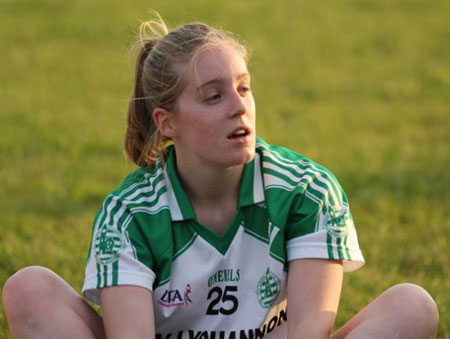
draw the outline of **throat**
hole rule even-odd
[[[199,223],[220,236],[224,235],[231,224],[237,212],[238,199],[240,183],[244,167],[244,165],[240,165],[226,168],[213,168],[203,167],[203,171],[193,170],[189,171],[189,167],[183,167],[182,163],[179,166],[177,161],[177,165],[181,180],[194,209]]]
[[[205,227],[212,231],[218,235],[223,236],[231,225],[237,213],[236,204],[230,205],[229,206],[213,207],[209,206],[208,208],[194,207],[197,217],[197,221]]]

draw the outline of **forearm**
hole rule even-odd
[[[127,314],[123,314],[122,316],[112,317],[110,316],[107,321],[104,321],[104,325],[106,334],[108,339],[143,339],[154,338],[154,330],[148,326],[148,322],[142,321],[142,319],[139,321],[135,321],[140,317]]]
[[[287,339],[326,339],[330,338],[331,334],[334,324],[335,318],[335,314],[332,312],[321,312],[320,314],[312,315],[307,317],[303,319],[297,323],[288,323],[288,332]]]
[[[305,338],[310,339],[329,338],[333,328],[338,307],[342,282],[343,268],[341,263],[337,261],[318,260],[310,259],[292,261],[289,266],[288,289],[288,305],[287,310],[288,322],[288,339],[294,339]]]
[[[104,325],[106,333],[108,339],[125,339],[154,338],[155,334],[154,323],[154,318],[151,292],[144,288],[133,286],[117,286],[102,289],[101,294],[103,317]]]

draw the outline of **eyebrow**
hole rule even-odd
[[[227,82],[225,78],[215,78],[204,83],[198,87],[197,86],[197,91],[201,91],[200,92],[206,87],[212,84],[218,83],[220,83],[218,84]],[[236,79],[239,80],[240,80],[244,78],[250,78],[250,74],[246,72],[246,73],[239,74]]]

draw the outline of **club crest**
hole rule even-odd
[[[349,233],[350,221],[350,216],[347,205],[343,205],[340,211],[337,212],[332,209],[331,208],[326,217],[325,228],[330,235],[336,237],[345,237]]]
[[[262,308],[270,308],[275,302],[280,294],[281,290],[281,282],[279,278],[271,271],[269,266],[266,271],[259,280],[256,291],[257,298],[259,303]]]
[[[107,265],[113,263],[118,260],[122,252],[126,247],[126,242],[125,235],[123,234],[115,228],[106,226],[102,226],[95,239],[94,245],[95,247],[95,255],[96,261],[100,264]]]

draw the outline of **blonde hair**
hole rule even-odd
[[[160,107],[171,111],[175,106],[176,101],[184,87],[183,83],[182,74],[176,71],[174,65],[178,63],[189,62],[195,63],[195,59],[201,50],[225,42],[235,47],[243,56],[247,63],[248,55],[247,49],[230,33],[211,27],[203,23],[191,23],[169,30],[157,12],[157,19],[141,23],[139,37],[132,49],[136,56],[136,63],[134,89],[128,107],[127,127],[124,142],[125,152],[132,161],[139,166],[153,165],[168,143],[168,139],[160,135],[159,131],[154,123],[152,114],[154,109]]]

